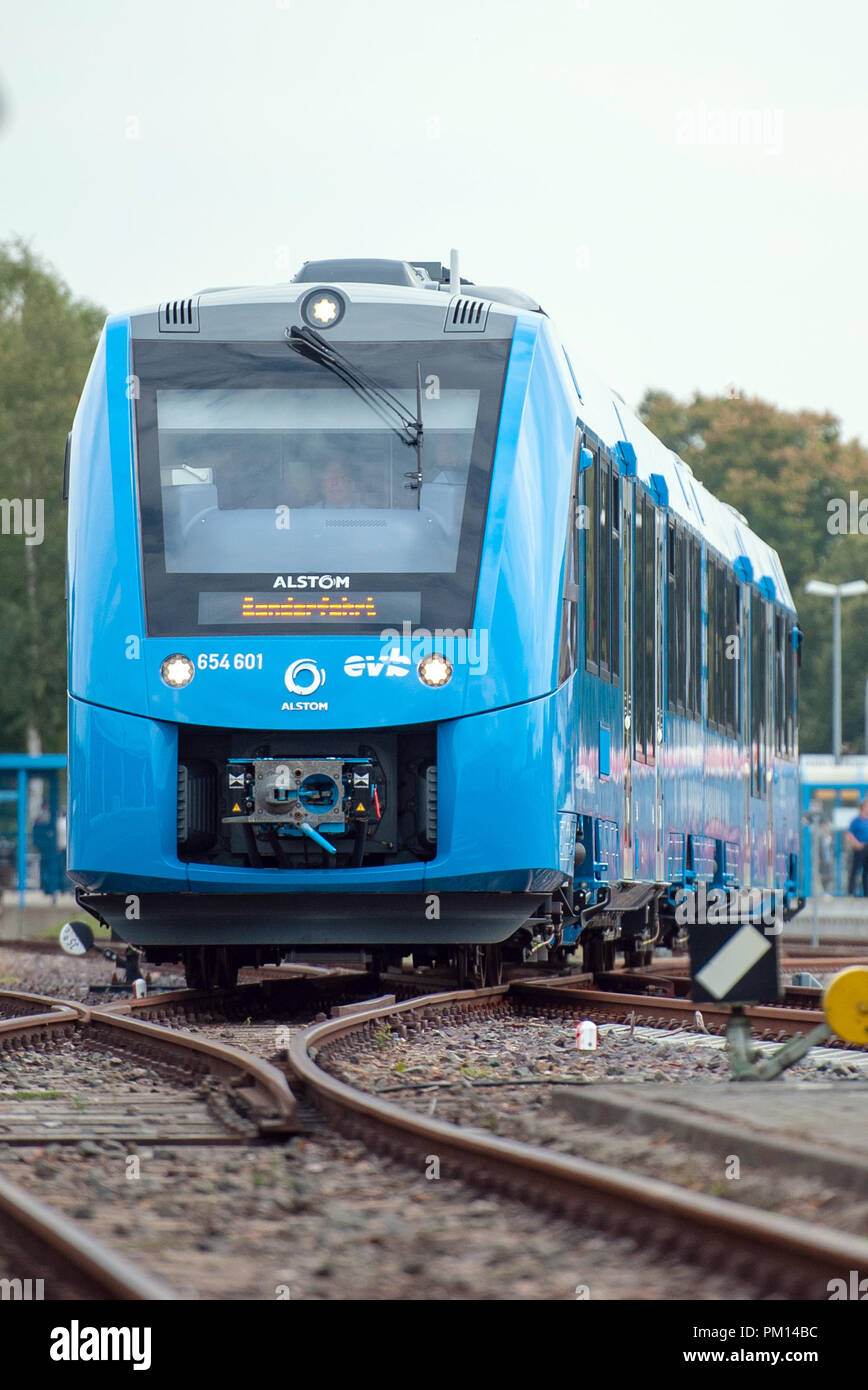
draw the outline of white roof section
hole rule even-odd
[[[716,497],[694,476],[690,467],[660,441],[618,395],[603,383],[584,358],[567,346],[566,350],[580,390],[579,418],[614,451],[619,440],[633,444],[637,459],[636,476],[653,491],[652,474],[662,478],[667,488],[669,509],[687,524],[703,535],[710,546],[731,564],[744,555],[750,561],[754,584],[765,578],[773,580],[776,602],[794,611],[792,596],[777,552],[752,531],[743,517],[731,507]],[[555,352],[564,346],[553,325],[550,329]]]

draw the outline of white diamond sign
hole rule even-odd
[[[761,929],[749,923],[721,925],[698,923],[689,927],[689,947],[694,1001],[745,1003],[775,1000],[779,995],[777,945],[778,935],[767,934]]]

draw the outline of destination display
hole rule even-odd
[[[199,591],[198,620],[200,626],[223,626],[236,623],[243,625],[247,623],[292,626],[302,623],[308,626],[368,625],[372,627],[391,626],[407,621],[416,626],[421,621],[421,591],[343,591],[339,593],[303,592],[290,594],[283,592],[237,591]]]

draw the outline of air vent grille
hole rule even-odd
[[[189,298],[165,302],[159,306],[159,331],[164,332],[199,332],[199,314],[198,299]]]
[[[188,850],[205,847],[212,842],[217,819],[217,792],[214,768],[200,759],[178,764],[178,801],[177,816],[178,844]]]
[[[437,845],[438,806],[437,783],[437,764],[428,764],[422,773],[417,774],[417,822],[420,835],[430,845]]]
[[[444,328],[444,332],[485,332],[490,304],[484,300],[463,296],[457,296],[449,303]]]

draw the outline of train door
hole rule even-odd
[[[764,886],[774,887],[775,879],[774,850],[774,792],[773,783],[774,761],[774,681],[775,677],[774,618],[772,604],[765,599],[761,601],[761,618],[762,638],[765,647],[764,680],[762,695],[764,707],[763,733],[763,786],[764,806],[762,816],[764,844],[763,864]]]
[[[743,838],[741,868],[741,878],[743,886],[749,886],[753,883],[752,864],[752,833],[751,820],[752,788],[754,780],[753,753],[751,730],[752,719],[751,712],[751,619],[750,588],[741,582],[738,586],[739,663],[740,719],[740,735],[743,754],[742,766],[744,791]]]
[[[634,877],[657,880],[662,872],[662,823],[661,788],[658,753],[662,714],[662,637],[660,556],[656,508],[649,494],[637,488],[633,499],[631,612],[630,619],[631,722],[629,734]]]
[[[747,781],[749,798],[748,807],[750,883],[755,886],[770,886],[771,809],[770,782],[772,765],[771,756],[771,718],[770,695],[771,638],[769,618],[769,604],[752,588],[745,595],[745,608],[749,613],[749,670],[747,700],[748,717],[747,738],[749,765]]]
[[[663,782],[661,759],[664,737],[664,672],[663,668],[664,634],[664,600],[666,579],[667,529],[664,517],[658,519],[656,508],[653,512],[656,534],[655,557],[655,648],[654,661],[655,675],[654,682],[655,702],[654,725],[655,753],[655,858],[654,876],[657,882],[665,882],[663,819]]]
[[[633,691],[634,669],[633,653],[634,559],[633,509],[634,487],[631,479],[623,477],[621,490],[622,504],[621,528],[623,607],[623,658],[622,663],[624,748],[624,774],[622,877],[629,879],[635,877],[635,857],[633,799],[633,761],[635,757],[635,731],[633,719]]]

